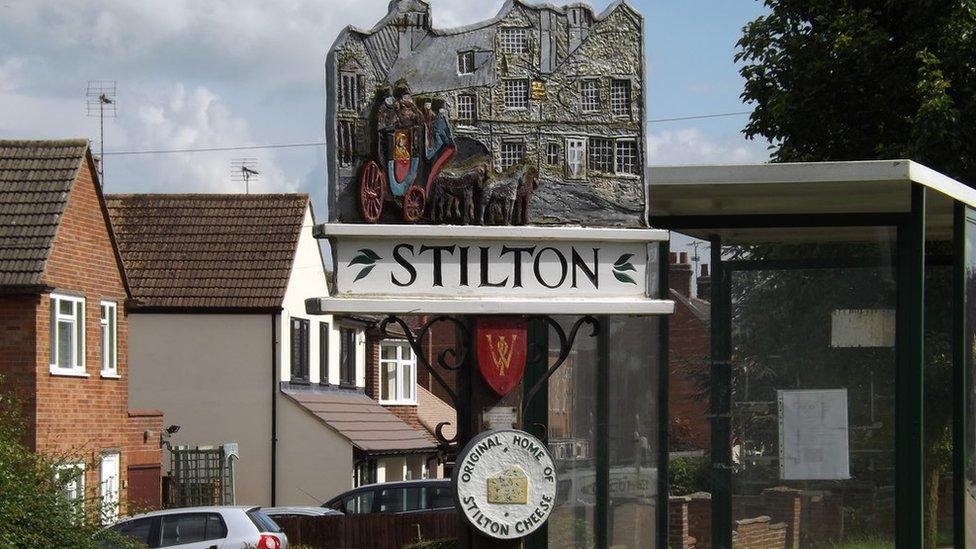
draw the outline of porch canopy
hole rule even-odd
[[[710,408],[711,528],[712,547],[731,547],[734,534],[769,493],[795,490],[798,502],[815,507],[804,521],[774,516],[773,522],[786,522],[787,537],[800,543],[855,543],[861,540],[881,540],[902,547],[922,547],[927,515],[934,518],[941,539],[951,538],[956,548],[976,546],[976,524],[966,524],[966,508],[976,518],[973,414],[974,342],[976,338],[976,252],[976,189],[910,160],[657,167],[649,169],[650,225],[710,242],[711,302],[710,365],[705,368]],[[951,490],[940,490],[940,478],[952,478]],[[952,463],[950,476],[940,472],[940,463]],[[932,512],[936,503],[947,512]]]

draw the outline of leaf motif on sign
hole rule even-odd
[[[629,261],[633,258],[634,254],[628,253],[620,256],[614,264],[612,269],[613,274],[618,281],[636,285],[636,281],[630,276],[626,274],[626,271],[637,272],[635,266]]]
[[[347,266],[350,267],[354,265],[362,265],[365,267],[359,271],[353,282],[355,282],[367,276],[375,267],[376,261],[383,258],[371,249],[358,249],[359,254],[351,260]]]
[[[374,269],[375,265],[369,265],[369,266],[363,269],[358,273],[353,282],[355,282],[365,277]]]
[[[630,259],[635,255],[632,253],[628,253],[620,256],[617,260],[614,265],[615,267],[619,267],[623,265],[629,264]]]
[[[613,273],[616,279],[621,282],[628,283],[636,285],[636,281],[628,275],[614,270]]]

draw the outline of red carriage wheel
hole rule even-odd
[[[403,217],[405,221],[412,223],[420,221],[424,213],[426,198],[426,193],[423,187],[413,185],[408,188],[403,199]]]
[[[377,163],[373,161],[369,161],[364,166],[360,176],[359,187],[359,193],[360,211],[365,221],[369,223],[375,223],[379,221],[382,212],[384,199],[384,188],[386,184],[385,176]]]

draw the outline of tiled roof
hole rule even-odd
[[[88,142],[83,139],[68,140],[27,141],[21,140],[0,140],[0,286],[32,286],[40,284],[57,229],[68,199],[69,193],[85,158]]]
[[[428,450],[433,450],[435,446],[424,433],[413,428],[375,401],[360,393],[348,391],[308,391],[284,390],[285,394],[351,442],[357,448],[363,451],[376,454],[412,452]]]
[[[130,194],[126,195],[108,195],[106,199],[126,271],[135,308],[210,309],[260,309],[277,307],[282,304],[308,202],[307,194],[224,195],[220,194]]]
[[[438,424],[445,422],[450,423],[441,430],[445,438],[450,439],[454,437],[456,433],[458,419],[456,410],[449,404],[445,402],[423,387],[417,384],[418,402],[418,417],[420,422],[432,435],[436,434],[436,429]]]

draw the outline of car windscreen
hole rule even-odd
[[[250,509],[246,514],[260,532],[265,532],[276,533],[281,532],[280,527],[269,517],[261,511],[257,509]]]

